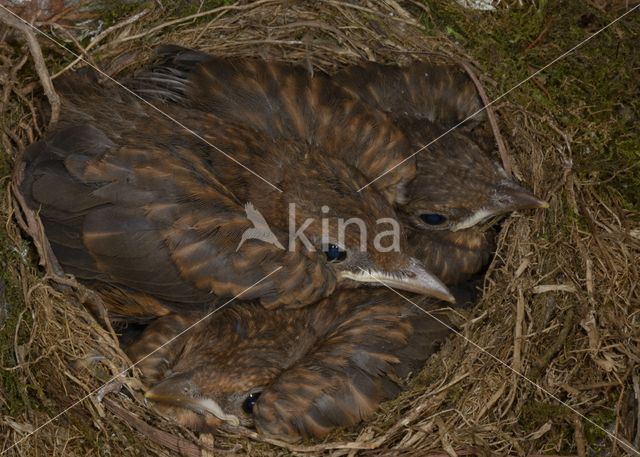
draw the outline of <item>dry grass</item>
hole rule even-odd
[[[398,455],[626,455],[623,445],[608,438],[593,422],[638,447],[640,443],[638,424],[640,377],[638,263],[640,247],[638,200],[637,142],[622,152],[631,156],[610,156],[613,166],[594,174],[587,162],[603,163],[604,149],[585,159],[588,149],[599,147],[604,136],[617,146],[626,137],[614,108],[598,116],[598,104],[565,86],[575,80],[557,73],[530,82],[533,90],[502,100],[496,112],[515,175],[551,203],[550,210],[514,215],[503,223],[498,252],[486,279],[484,296],[462,329],[466,339],[453,336],[400,398],[385,404],[373,419],[356,430],[335,432],[326,442],[295,445],[263,441],[250,432],[231,431],[198,437],[153,414],[143,403],[138,379],[130,372],[119,376],[128,363],[107,327],[97,323],[84,306],[100,311],[98,300],[48,265],[46,277],[36,265],[38,257],[16,225],[17,220],[37,231],[37,217],[19,213],[8,190],[12,165],[18,152],[43,134],[40,84],[25,42],[15,31],[0,28],[0,100],[3,179],[1,209],[5,227],[0,234],[0,253],[4,298],[0,296],[0,438],[3,450],[22,439],[7,455],[239,455],[323,454],[337,456],[393,454]],[[171,42],[226,55],[255,55],[303,63],[307,68],[328,70],[359,59],[399,62],[437,52],[477,61],[489,97],[499,95],[522,70],[526,75],[577,42],[552,41],[563,22],[541,4],[516,5],[488,20],[446,5],[386,0],[355,3],[332,0],[315,3],[263,0],[208,8],[209,1],[185,11],[162,9],[157,3],[100,13],[108,21],[102,33],[82,39],[73,24],[99,13],[69,11],[40,26],[114,77],[138,67],[158,43]],[[47,66],[56,77],[74,64],[74,57],[39,35]],[[508,74],[499,58],[514,43],[515,50],[534,50],[518,61],[523,67]],[[619,10],[600,1],[579,7],[593,12],[600,27]],[[622,25],[609,33],[625,47],[633,42],[634,33]],[[501,22],[521,26],[510,37],[497,37]],[[28,434],[79,400],[79,404],[29,438]],[[635,119],[637,130],[639,98],[623,101]],[[611,92],[606,75],[592,93]],[[576,95],[569,107],[569,98],[549,102],[559,92]],[[583,58],[592,66],[601,58],[595,52]],[[99,396],[89,394],[115,376]],[[582,124],[564,119],[565,111],[580,119]],[[38,245],[39,253],[47,255],[46,245]],[[586,421],[558,400],[586,416]]]

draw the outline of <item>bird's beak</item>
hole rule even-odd
[[[373,270],[371,271],[360,268],[360,271],[341,271],[339,274],[339,280],[348,279],[357,282],[380,286],[385,286],[424,295],[431,296],[444,301],[455,303],[455,299],[447,287],[434,275],[430,273],[416,260],[412,258],[408,268],[395,272],[389,272]]]
[[[510,181],[508,184],[500,186],[497,195],[497,202],[494,209],[502,213],[506,213],[518,210],[528,209],[547,208],[549,207],[549,203],[538,198],[531,192],[523,187]]]
[[[495,195],[489,204],[477,211],[472,215],[451,228],[452,231],[456,231],[466,229],[490,218],[519,210],[530,209],[543,209],[549,207],[549,203],[536,197],[533,193],[521,186],[509,181],[497,188]]]
[[[145,393],[145,399],[161,404],[187,409],[199,414],[204,414],[209,413],[221,420],[236,426],[240,424],[239,418],[234,415],[225,413],[218,403],[213,399],[205,397],[195,397],[183,394],[184,381],[170,377],[157,384]]]

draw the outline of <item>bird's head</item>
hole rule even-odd
[[[356,168],[339,159],[316,151],[290,162],[281,174],[278,183],[284,192],[280,194],[263,192],[254,194],[252,198],[256,206],[264,215],[270,225],[274,224],[281,232],[288,233],[288,249],[306,250],[323,257],[327,267],[335,276],[340,287],[371,286],[388,286],[449,301],[454,300],[447,289],[437,277],[425,269],[422,263],[409,255],[403,230],[394,209],[381,192],[369,187],[359,191],[368,181]]]
[[[264,373],[255,378],[245,372],[238,378],[223,370],[217,370],[211,365],[173,374],[152,387],[145,395],[146,400],[151,400],[159,411],[184,426],[197,431],[204,431],[223,424],[253,426],[253,408],[258,400],[263,389],[263,382],[272,381],[272,377],[264,381],[260,380]]]
[[[456,132],[449,132],[418,155],[418,175],[408,186],[408,203],[402,208],[410,217],[415,226],[428,230],[447,230],[456,231],[474,226],[490,218],[518,210],[548,207],[548,203],[535,197],[531,192],[519,185],[472,140]]]
[[[167,357],[163,361],[169,368],[159,380],[153,367],[142,365],[143,375],[150,375],[147,380],[153,385],[145,394],[146,399],[152,401],[158,410],[183,425],[194,430],[205,431],[225,423],[233,425],[254,426],[253,409],[261,394],[284,370],[307,352],[315,343],[315,338],[303,338],[305,327],[305,316],[310,314],[304,308],[289,310],[267,310],[260,305],[244,303],[223,310],[200,324],[178,339]],[[142,338],[153,341],[157,339],[156,331],[144,333]],[[161,335],[164,340],[174,334]],[[173,328],[174,333],[181,330]]]

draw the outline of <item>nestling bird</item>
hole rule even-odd
[[[335,82],[373,107],[387,112],[409,137],[414,151],[418,151],[460,123],[466,121],[458,130],[450,131],[416,155],[418,171],[407,190],[407,202],[402,208],[411,218],[415,226],[430,230],[445,230],[456,231],[472,227],[492,217],[518,210],[548,207],[547,203],[539,199],[508,176],[501,166],[473,140],[469,131],[484,121],[484,112],[479,112],[483,106],[473,82],[459,66],[444,63],[416,61],[405,67],[370,62],[346,67],[333,76]]]
[[[442,283],[406,253],[406,245],[397,251],[382,252],[371,247],[379,219],[396,219],[395,211],[381,194],[373,190],[360,193],[354,192],[367,180],[359,170],[338,158],[315,151],[313,146],[291,141],[272,141],[246,129],[223,122],[211,114],[175,106],[165,106],[165,112],[233,156],[232,161],[134,97],[109,83],[99,85],[88,73],[61,78],[56,86],[62,97],[61,121],[46,137],[28,148],[22,159],[24,178],[20,188],[30,206],[39,212],[51,245],[63,268],[107,296],[114,309],[142,316],[149,305],[152,316],[167,312],[157,310],[163,305],[174,310],[207,309],[219,299],[241,294],[241,300],[259,299],[265,306],[303,306],[329,295],[338,286],[379,285],[381,281],[389,285],[451,301],[452,297]],[[274,235],[286,249],[260,239],[248,239],[239,247],[243,232],[254,227],[243,208],[250,201],[268,222]],[[369,235],[361,245],[359,227],[348,226],[343,237],[338,236],[340,221],[358,217]],[[290,214],[297,228],[312,220],[306,230],[307,244],[291,235]],[[253,173],[283,190],[279,192]],[[295,215],[291,215],[289,204],[295,204]]]
[[[163,412],[189,428],[200,431],[219,425],[222,421],[256,427],[259,433],[293,442],[303,437],[321,437],[336,427],[355,425],[372,414],[381,402],[398,394],[404,377],[418,369],[450,332],[445,314],[434,310],[436,303],[420,306],[436,315],[440,322],[389,290],[343,290],[310,307],[269,311],[255,305],[233,304],[186,331],[200,316],[172,315],[157,319],[127,351],[132,361],[137,361],[145,381],[152,387],[145,395]],[[182,335],[150,356],[145,356],[183,331]]]
[[[325,75],[317,74],[313,77],[302,67],[279,62],[247,58],[223,58],[176,46],[166,45],[158,47],[156,61],[128,80],[126,84],[146,99],[176,104],[213,114],[221,119],[261,132],[272,139],[299,140],[316,147],[324,154],[336,155],[361,171],[370,181],[398,163],[403,164],[375,182],[374,188],[386,195],[391,202],[404,202],[404,187],[415,175],[415,160],[407,158],[412,151],[405,134],[395,126],[384,112],[372,109],[358,98],[339,88]]]
[[[402,211],[411,216],[414,225],[427,230],[445,230],[456,231],[472,227],[490,218],[518,210],[537,208],[545,208],[549,205],[508,177],[501,166],[467,136],[455,132],[451,132],[418,154],[418,171],[416,177],[407,188],[408,202],[402,206]],[[437,128],[422,125],[420,130],[414,130],[412,136],[418,138],[414,144],[425,144],[437,136]],[[440,203],[446,199],[447,203]]]
[[[372,63],[347,67],[331,78],[321,73],[310,74],[301,67],[285,63],[243,58],[222,58],[175,46],[166,45],[158,48],[158,61],[130,80],[129,84],[142,96],[199,109],[266,133],[273,138],[299,138],[356,165],[372,181],[401,162],[401,178],[393,178],[395,202],[408,205],[403,209],[415,216],[416,221],[428,229],[458,230],[472,226],[490,217],[516,210],[547,205],[508,177],[502,168],[465,135],[452,132],[418,155],[417,179],[412,181],[406,195],[403,191],[406,180],[412,176],[402,161],[450,127],[478,111],[482,106],[473,82],[455,65],[415,62],[406,68]],[[400,170],[395,169],[373,183],[388,194],[388,180]],[[469,122],[469,128],[477,125],[485,117],[480,113]],[[403,131],[409,138],[409,144],[397,130]],[[380,115],[386,112],[394,122]],[[367,150],[364,160],[361,152]]]
[[[457,284],[474,276],[488,263],[493,247],[493,230],[477,230],[479,224],[492,217],[527,208],[545,208],[547,204],[516,183],[492,157],[492,151],[487,150],[481,134],[476,132],[485,119],[482,103],[472,80],[459,66],[440,62],[414,62],[404,67],[370,62],[346,67],[333,76],[336,83],[372,106],[388,113],[407,134],[415,152],[430,144],[416,155],[418,171],[415,178],[407,188],[407,202],[402,206],[403,220],[410,227],[408,236],[413,255],[424,261],[428,268],[449,285]]]
[[[303,69],[294,65],[250,59],[213,57],[203,53],[173,46],[163,46],[158,49],[158,61],[129,82],[142,96],[212,112],[268,134],[272,137],[294,137],[320,145],[341,157],[352,157],[354,145],[369,144],[379,157],[393,158],[384,164],[390,168],[403,160],[398,154],[389,155],[379,142],[367,143],[374,126],[383,122],[385,132],[389,130],[388,120],[375,119],[344,93],[350,93],[376,110],[388,113],[397,128],[406,132],[411,144],[394,142],[394,152],[400,147],[410,147],[412,153],[458,123],[480,110],[482,105],[474,85],[467,75],[454,65],[416,62],[406,68],[372,63],[346,67],[330,80],[319,72],[312,77]],[[417,248],[418,257],[446,282],[454,284],[480,270],[488,260],[491,249],[490,236],[470,228],[491,217],[527,207],[545,207],[545,203],[507,177],[505,171],[467,134],[485,118],[481,111],[464,125],[464,134],[454,130],[418,155],[418,173],[396,200],[408,216],[402,218],[414,227],[438,233],[422,233],[418,230],[409,231],[410,246]],[[365,173],[371,180],[379,176],[372,170]],[[357,157],[346,160],[358,163]]]
[[[397,121],[403,122],[403,118],[412,121],[427,121],[447,129],[465,121],[461,128],[466,132],[476,127],[486,119],[486,113],[482,111],[483,105],[473,82],[460,66],[442,61],[413,61],[405,66],[367,62],[345,66],[332,76],[333,81],[339,86],[357,96],[366,103],[384,112],[388,113]]]

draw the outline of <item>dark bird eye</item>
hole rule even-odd
[[[252,414],[253,410],[254,407],[257,401],[261,394],[261,392],[255,392],[248,395],[243,402],[242,407],[243,411],[247,414]]]
[[[439,225],[443,224],[447,220],[446,216],[440,214],[432,213],[424,213],[419,216],[422,221],[429,225]]]
[[[331,262],[336,261],[342,261],[346,259],[347,255],[346,251],[342,249],[338,246],[334,244],[329,244],[324,252],[326,254],[327,260]]]

